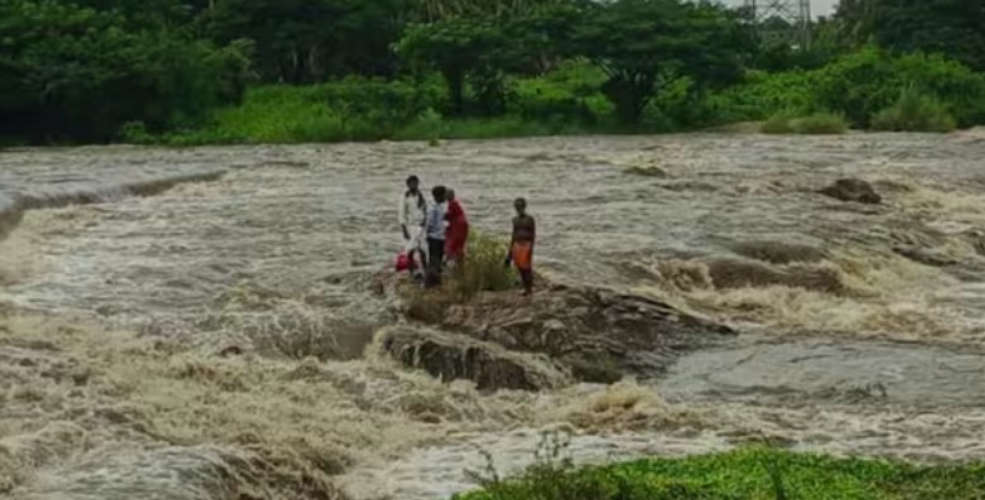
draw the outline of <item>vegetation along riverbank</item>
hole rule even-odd
[[[932,10],[900,1],[844,1],[833,16],[813,21],[809,47],[775,41],[741,9],[675,0],[623,0],[607,3],[566,0],[491,1],[331,0],[305,1],[243,0],[191,1],[16,0],[0,3],[0,69],[0,144],[102,143],[115,142],[172,144],[329,142],[349,140],[471,138],[589,133],[664,132],[690,130],[739,121],[770,120],[769,132],[838,133],[848,128],[943,131],[985,123],[985,61],[979,49],[985,41],[985,11],[973,2],[934,0]]]

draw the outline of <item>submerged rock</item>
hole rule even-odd
[[[849,202],[855,202],[869,204],[877,204],[881,203],[882,199],[880,195],[876,193],[871,184],[863,180],[851,178],[837,180],[835,183],[820,190],[820,193],[839,200]]]
[[[668,177],[667,172],[661,168],[654,165],[650,165],[646,166],[635,166],[625,169],[624,172],[629,175],[634,175],[647,177],[662,178]]]
[[[734,244],[733,249],[738,255],[774,264],[788,264],[796,262],[819,262],[827,257],[827,253],[817,248],[806,245],[776,241],[748,241]]]
[[[522,297],[516,292],[482,293],[466,303],[412,295],[420,289],[395,287],[396,293],[413,304],[409,309],[420,312],[422,300],[432,304],[428,314],[415,314],[412,318],[454,334],[413,331],[389,332],[384,342],[387,351],[408,366],[421,367],[442,378],[468,378],[487,388],[499,387],[533,389],[564,382],[569,378],[588,382],[611,383],[626,375],[647,378],[660,375],[680,354],[716,343],[723,334],[734,333],[730,328],[685,313],[655,299],[598,288],[551,285],[543,282],[533,297]],[[531,366],[536,366],[539,371],[534,375]]]

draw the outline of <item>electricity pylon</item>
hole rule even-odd
[[[786,43],[804,49],[809,48],[811,40],[811,7],[810,0],[744,0],[744,4],[747,14],[755,23],[762,37],[769,43]]]

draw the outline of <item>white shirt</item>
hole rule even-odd
[[[426,202],[422,203],[423,194],[420,194],[420,198],[416,195],[408,193],[404,193],[401,197],[399,207],[398,223],[412,231],[421,227],[426,223],[427,207]]]

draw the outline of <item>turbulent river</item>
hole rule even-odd
[[[985,266],[985,131],[976,129],[948,135],[858,134],[830,137],[775,137],[752,134],[697,134],[650,137],[592,137],[450,142],[434,147],[418,143],[223,147],[176,150],[116,147],[0,151],[0,298],[7,320],[0,328],[0,490],[22,498],[132,498],[141,491],[169,491],[163,498],[443,498],[474,485],[464,470],[482,470],[490,458],[502,474],[530,463],[546,428],[571,431],[569,452],[579,463],[652,454],[674,455],[722,450],[761,438],[798,450],[908,458],[921,461],[985,459]],[[507,233],[513,197],[526,196],[539,225],[538,267],[555,282],[605,287],[655,297],[688,312],[728,324],[740,333],[733,341],[686,355],[654,380],[603,385],[584,384],[538,393],[515,391],[481,392],[465,381],[444,383],[397,365],[374,351],[373,332],[403,319],[365,284],[391,262],[400,245],[395,213],[404,177],[454,186],[475,227],[487,234]],[[872,205],[842,202],[816,192],[842,177],[869,181],[884,200]],[[321,360],[298,358],[298,335]],[[307,485],[271,487],[276,481]]]

